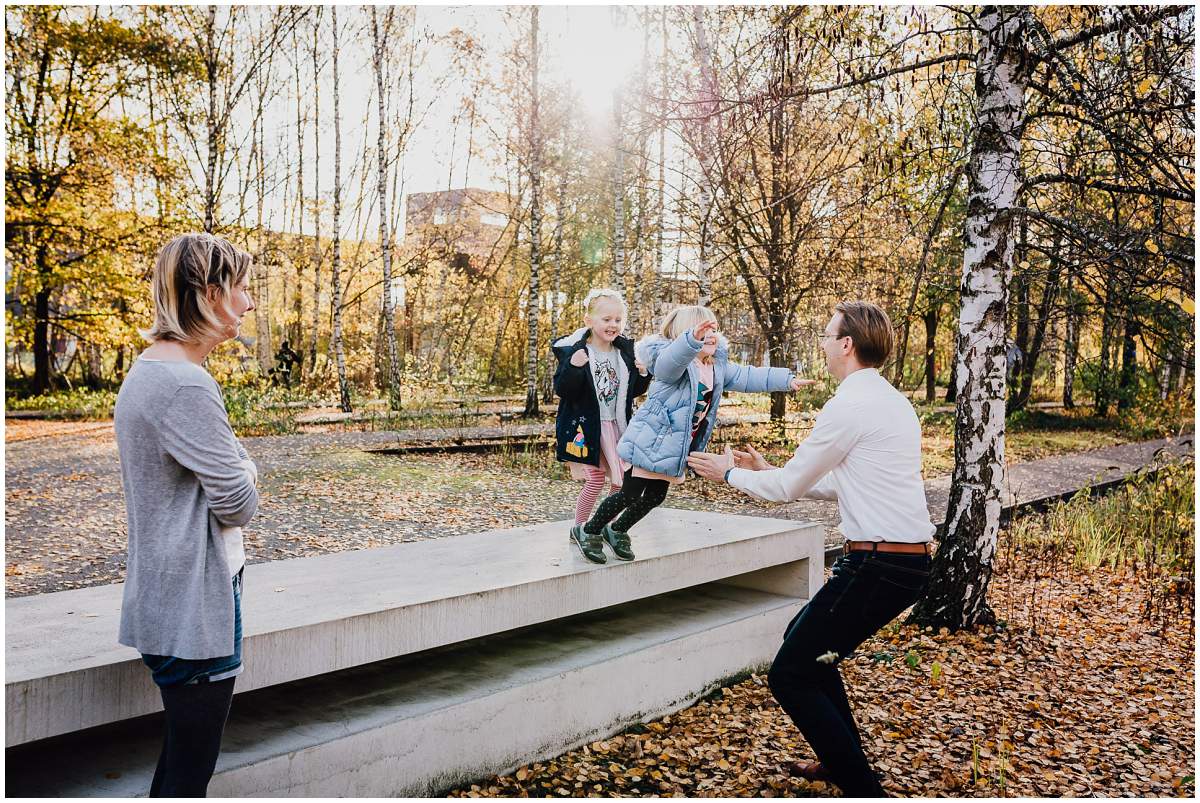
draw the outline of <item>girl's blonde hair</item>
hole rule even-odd
[[[157,255],[152,275],[152,294],[155,317],[152,327],[138,332],[151,343],[161,340],[191,343],[224,338],[224,327],[217,315],[217,306],[208,301],[207,288],[214,285],[220,289],[218,304],[227,303],[240,283],[245,279],[252,265],[252,255],[235,247],[224,238],[205,233],[191,233],[178,236],[164,245]]]
[[[690,330],[703,321],[710,321],[717,322],[717,318],[713,312],[705,306],[694,305],[676,307],[664,317],[660,331],[663,337],[673,340],[680,336],[683,332]]]
[[[589,315],[593,313],[596,305],[600,300],[605,299],[614,301],[621,306],[623,314],[628,315],[628,308],[621,294],[616,290],[608,288],[594,288],[587,293],[584,299],[583,304],[585,311]]]

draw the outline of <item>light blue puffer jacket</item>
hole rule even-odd
[[[699,377],[695,359],[703,347],[703,343],[695,339],[689,329],[673,341],[656,334],[636,343],[636,354],[653,376],[647,397],[635,413],[618,445],[618,454],[624,460],[645,470],[678,477],[684,474],[690,441],[691,423],[697,399]],[[699,436],[698,450],[704,451],[711,437],[723,391],[756,392],[788,391],[793,373],[785,368],[765,368],[746,366],[728,361],[728,342],[720,337],[714,359],[712,402]]]

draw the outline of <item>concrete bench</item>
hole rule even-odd
[[[557,753],[631,723],[684,707],[715,682],[770,661],[787,620],[822,582],[822,527],[783,520],[659,509],[634,534],[638,561],[599,566],[585,562],[568,541],[564,522],[249,566],[245,594],[245,672],[241,677],[211,794],[344,795],[432,794],[464,781]],[[136,651],[114,644],[122,587],[108,586],[6,601],[6,749],[9,794],[126,796],[146,792],[158,749],[160,699]]]

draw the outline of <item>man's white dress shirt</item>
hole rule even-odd
[[[797,447],[794,455],[783,468],[758,471],[735,468],[728,473],[728,483],[762,500],[782,502],[806,497],[839,501],[840,529],[849,541],[930,542],[934,529],[929,517],[921,472],[921,429],[911,402],[873,368],[863,368],[847,376],[818,415],[812,433]]]

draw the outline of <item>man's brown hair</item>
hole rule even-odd
[[[875,304],[865,301],[844,301],[836,304],[835,311],[842,315],[838,333],[839,337],[851,336],[858,361],[866,367],[880,367],[885,363],[892,350],[894,342],[894,331],[889,318],[885,311]]]

